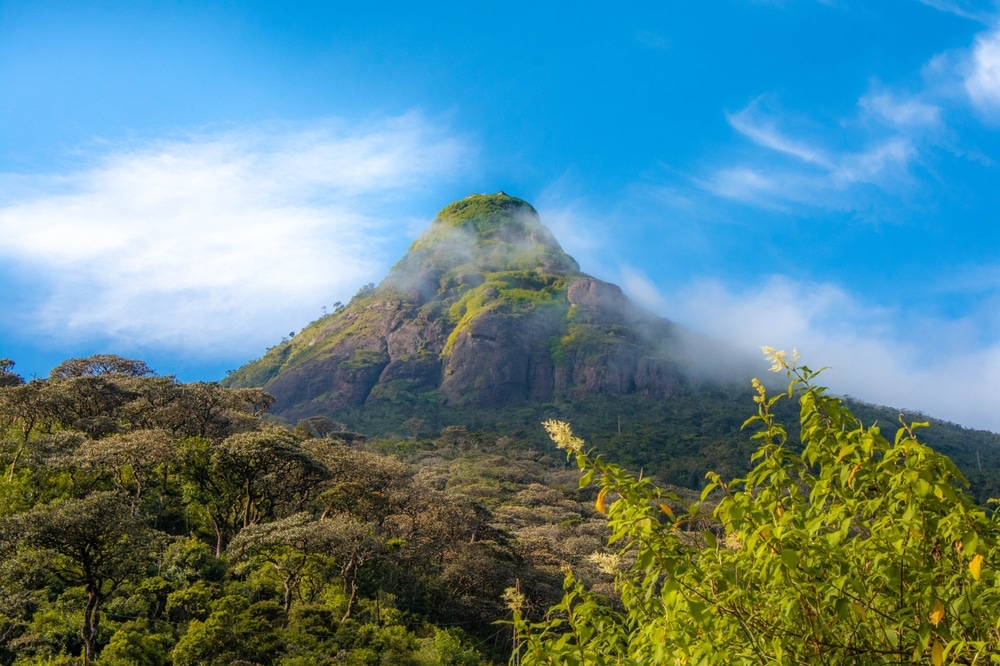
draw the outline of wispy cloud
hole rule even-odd
[[[759,97],[739,112],[726,116],[729,123],[734,129],[762,147],[794,157],[803,162],[816,165],[827,170],[832,166],[830,161],[819,148],[789,137],[777,129],[775,120],[761,111],[761,98]]]
[[[761,207],[785,209],[794,204],[834,209],[851,209],[859,206],[861,200],[855,190],[866,185],[888,190],[910,181],[910,164],[918,154],[912,137],[900,132],[881,133],[858,141],[864,145],[858,150],[836,150],[825,148],[817,139],[794,136],[781,128],[783,115],[758,98],[742,110],[725,116],[732,128],[764,150],[753,159],[740,164],[720,166],[706,175],[695,179],[698,186],[714,195]],[[883,95],[863,101],[869,108],[907,127],[932,123],[934,111],[931,106],[912,100],[891,99]]]
[[[621,286],[628,295],[630,299],[649,311],[662,314],[668,312],[668,303],[652,281],[642,272],[628,265],[621,267]]]
[[[931,0],[924,3],[940,10],[982,22],[989,26],[969,46],[932,55],[921,71],[922,83],[912,89],[894,88],[873,80],[868,91],[857,100],[857,112],[826,126],[782,112],[774,95],[761,95],[737,112],[725,114],[728,123],[739,136],[751,143],[755,151],[737,161],[713,166],[691,177],[696,186],[712,195],[759,207],[783,210],[809,208],[859,211],[872,204],[875,196],[890,200],[902,198],[915,191],[923,166],[935,171],[933,164],[944,155],[964,157],[986,164],[991,162],[973,148],[962,147],[963,122],[968,123],[967,111],[974,108],[978,120],[995,127],[1000,121],[1000,16],[995,5],[987,7]]]
[[[666,38],[654,32],[647,30],[641,30],[636,36],[636,40],[641,44],[653,50],[667,50],[669,47],[669,40]]]
[[[295,323],[319,316],[321,306],[349,295],[386,263],[382,245],[397,230],[391,217],[394,201],[407,200],[450,179],[472,163],[469,143],[415,113],[358,126],[331,121],[299,125],[279,124],[239,128],[141,144],[113,146],[92,167],[71,173],[34,176],[3,174],[0,187],[0,258],[36,291],[18,316],[5,315],[4,326],[57,340],[104,339],[135,350],[151,346],[207,355],[223,352],[229,357],[256,354]]]
[[[912,96],[909,97],[882,91],[868,93],[860,99],[859,105],[865,113],[890,125],[905,128],[931,127],[941,124],[941,107]]]
[[[563,174],[536,196],[533,202],[543,223],[553,234],[566,252],[576,259],[585,270],[598,275],[608,273],[612,266],[606,253],[610,242],[608,226],[604,214],[596,214],[587,199],[570,174]]]
[[[968,60],[967,73],[964,80],[965,88],[973,104],[982,113],[995,121],[1000,115],[1000,30],[993,30],[977,38]]]
[[[926,317],[867,302],[833,284],[798,281],[775,275],[757,285],[737,289],[714,280],[698,281],[663,295],[650,280],[625,268],[623,286],[631,297],[655,311],[753,354],[762,345],[800,349],[806,363],[831,367],[823,380],[835,391],[876,403],[917,410],[966,425],[1000,432],[1000,416],[996,411],[995,385],[1000,367],[1000,320],[976,312],[955,320]],[[993,284],[994,297],[982,303],[985,310],[996,306],[1000,293]]]
[[[978,2],[967,2],[943,0],[918,0],[920,3],[941,11],[971,20],[987,24],[994,21],[996,11],[995,6],[990,3]],[[982,5],[991,5],[988,9]]]

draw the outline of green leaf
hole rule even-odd
[[[795,569],[798,565],[800,558],[800,554],[797,550],[790,548],[783,548],[781,552],[781,560],[785,566],[791,569]]]

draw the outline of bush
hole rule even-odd
[[[743,478],[727,481],[712,473],[699,501],[685,508],[677,497],[590,454],[565,423],[546,422],[550,435],[582,469],[581,487],[598,480],[597,510],[608,513],[610,551],[593,558],[614,578],[615,601],[596,594],[567,572],[564,599],[539,622],[531,622],[522,614],[520,593],[509,591],[522,664],[884,664],[910,662],[941,664],[1000,663],[1000,579],[991,567],[997,560],[998,522],[966,494],[967,485],[952,461],[917,441],[916,430],[922,423],[903,424],[890,443],[876,426],[863,427],[842,402],[814,383],[817,373],[781,352],[765,347],[776,371],[784,371],[790,379],[788,392],[771,398],[756,379],[758,413],[743,425],[760,425],[754,468]],[[781,398],[798,398],[802,449],[786,446],[786,429],[773,418],[772,409]],[[706,530],[707,501],[717,500]]]

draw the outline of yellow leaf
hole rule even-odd
[[[937,626],[943,618],[945,613],[944,605],[939,600],[935,600],[932,611],[930,614],[929,619],[934,626]]]
[[[663,512],[669,516],[670,518],[674,518],[674,514],[671,508],[667,504],[663,503],[659,503],[659,506]]]
[[[859,470],[862,466],[860,464],[856,464],[852,469],[849,476],[848,481],[848,486],[853,490],[853,480],[855,475]]]
[[[864,617],[865,615],[865,611],[864,607],[860,604],[853,601],[851,605],[853,609],[859,616]]]
[[[942,666],[943,662],[943,646],[940,641],[936,640],[932,648],[931,656],[932,664],[935,666]]]
[[[605,514],[606,510],[604,504],[604,499],[607,492],[607,487],[603,487],[599,492],[595,504],[595,510],[601,514]]]
[[[979,582],[981,574],[981,569],[983,558],[980,554],[976,554],[972,559],[969,565],[969,570],[975,580]]]

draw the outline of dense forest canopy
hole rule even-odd
[[[505,616],[502,591],[519,579],[534,590],[538,609],[557,598],[559,562],[582,558],[603,539],[602,523],[580,502],[561,462],[512,442],[488,441],[456,426],[432,440],[372,441],[326,418],[312,418],[288,428],[263,419],[272,399],[259,389],[227,389],[213,383],[185,383],[156,375],[143,363],[108,355],[63,362],[47,379],[24,382],[5,361],[0,392],[3,476],[0,492],[0,663],[201,664],[314,664],[331,663],[466,664],[502,661],[510,649],[510,631],[492,623]]]
[[[159,376],[142,362],[105,355],[65,361],[45,379],[24,382],[9,359],[0,363],[0,664],[480,664],[519,659],[547,663],[816,663],[819,644],[832,664],[875,653],[866,663],[892,663],[904,654],[936,663],[966,663],[996,648],[993,564],[998,533],[993,517],[972,499],[955,464],[917,441],[909,425],[891,445],[874,426],[862,426],[842,402],[813,387],[808,369],[792,387],[800,402],[766,398],[763,386],[705,405],[680,401],[664,419],[678,427],[716,415],[733,439],[715,454],[704,439],[670,436],[657,448],[654,429],[639,438],[633,426],[643,417],[607,399],[627,427],[603,441],[611,459],[647,456],[650,472],[634,477],[586,451],[566,426],[548,426],[584,471],[584,479],[552,449],[512,426],[509,436],[454,424],[430,433],[426,421],[409,422],[407,436],[371,438],[323,415],[290,424],[268,417],[273,398],[259,388],[235,389]],[[664,483],[664,470],[689,480],[697,456],[721,468],[702,495]],[[784,431],[791,407],[801,407],[802,431]],[[591,418],[606,419],[595,398]],[[755,401],[762,412],[743,423]]]

